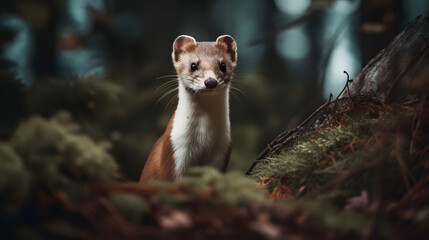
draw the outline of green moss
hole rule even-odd
[[[343,180],[339,185],[341,190],[346,193],[345,196],[351,196],[359,193],[363,189],[368,189],[374,180],[375,160],[383,156],[393,156],[395,147],[390,143],[384,146],[376,145],[367,146],[367,151],[356,153],[352,151],[347,147],[351,142],[368,137],[377,132],[386,131],[390,129],[395,121],[395,118],[382,118],[383,113],[377,114],[377,119],[373,119],[369,116],[365,115],[357,115],[352,118],[346,115],[342,117],[350,119],[346,125],[325,129],[303,136],[293,145],[286,146],[280,154],[271,158],[265,160],[256,166],[251,175],[254,180],[259,181],[270,177],[276,179],[265,186],[269,190],[273,190],[281,183],[284,176],[292,176],[291,181],[287,183],[288,188],[293,192],[296,197],[318,188],[327,183],[339,174],[343,174],[347,171],[350,171],[350,175]],[[393,163],[390,167],[391,172],[390,176],[391,180],[397,177],[397,164]]]
[[[214,184],[217,191],[224,200],[229,203],[235,206],[245,206],[251,204],[256,204],[266,202],[269,200],[263,188],[256,184],[248,178],[241,173],[237,172],[228,172]]]
[[[24,203],[26,198],[29,194],[31,186],[31,180],[32,178],[31,173],[26,170],[23,163],[21,158],[17,154],[11,146],[7,144],[0,143],[0,196],[2,196],[0,202],[2,202],[2,211],[8,215],[13,215],[19,212],[20,207]]]
[[[166,189],[173,187],[185,186],[200,194],[199,191],[211,191],[222,200],[234,206],[240,207],[269,201],[268,197],[263,188],[241,173],[232,171],[224,174],[220,173],[217,169],[208,166],[192,167],[186,175],[174,182],[160,181],[153,181],[151,184],[163,189],[157,196],[158,201],[164,206],[170,208],[185,208],[190,200],[189,196],[169,194]],[[205,202],[209,205],[211,203]]]
[[[203,190],[207,190],[218,181],[219,181],[219,179],[223,177],[221,173],[217,170],[215,168],[204,166],[206,167],[195,167],[190,169],[188,173],[177,181],[178,184],[183,184],[188,186],[192,188]]]
[[[135,222],[142,222],[144,217],[150,214],[150,207],[148,203],[143,199],[139,196],[128,193],[122,193],[117,192],[109,194],[109,198],[113,205],[117,208],[119,212],[129,220]]]
[[[226,174],[222,174],[214,168],[205,166],[206,167],[197,167],[190,169],[189,173],[177,182],[180,184],[184,184],[193,188],[206,190],[212,187],[220,197],[227,202],[235,206],[244,206],[246,205],[264,202],[268,200],[267,196],[262,187],[259,186],[239,172],[227,172]]]
[[[160,205],[168,209],[178,209],[176,208],[182,209],[188,207],[189,197],[181,195],[177,195],[171,194],[166,191],[161,191],[161,192],[157,194],[156,198]]]
[[[63,111],[48,120],[37,116],[32,117],[26,121],[21,123],[15,131],[10,139],[10,143],[19,155],[23,157],[27,168],[34,173],[43,184],[49,187],[60,188],[64,189],[70,193],[76,193],[81,191],[78,181],[84,181],[107,182],[111,180],[112,176],[118,169],[116,162],[108,152],[109,145],[103,142],[99,143],[95,142],[90,138],[79,131],[80,127],[72,121],[71,117],[68,113]]]

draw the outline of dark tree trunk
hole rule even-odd
[[[367,95],[378,98],[384,102],[389,101],[404,101],[413,99],[420,92],[428,91],[428,85],[429,81],[428,77],[429,71],[428,67],[429,61],[428,49],[429,29],[429,10],[423,14],[419,16],[406,26],[405,30],[398,35],[389,46],[385,48],[376,55],[355,78],[350,86],[350,91],[351,95]]]

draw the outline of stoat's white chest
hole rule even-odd
[[[220,169],[224,162],[226,155],[229,154],[229,148],[231,144],[231,136],[229,114],[229,88],[226,87],[216,95],[204,95],[191,93],[187,91],[183,85],[179,81],[179,100],[173,121],[172,131],[170,136],[173,150],[173,156],[175,163],[175,169],[176,177],[182,176],[190,167],[200,165],[209,165]]]

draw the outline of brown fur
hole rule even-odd
[[[231,52],[230,48],[227,48],[226,44],[221,42],[217,44],[213,42],[198,42],[195,47],[192,51],[185,51],[192,57],[188,58],[184,57],[180,58],[178,57],[183,55],[184,51],[177,53],[175,50],[174,59],[178,58],[182,64],[175,64],[177,74],[184,79],[188,76],[196,77],[205,78],[205,76],[200,74],[207,70],[213,70],[216,75],[219,79],[223,79],[227,82],[229,82],[233,75],[234,66],[235,62],[235,52]],[[198,70],[194,72],[189,72],[189,66],[194,63],[198,66]],[[219,66],[222,62],[226,64],[226,73],[220,71]]]
[[[233,38],[229,36],[222,36],[224,37],[220,37],[216,43],[216,47],[223,50],[224,51],[230,56],[232,62],[235,62],[236,60],[236,44]]]
[[[179,62],[180,56],[182,53],[190,52],[194,51],[197,45],[195,39],[186,36],[182,36],[178,38],[177,38],[173,45],[174,55],[174,59],[177,63],[178,60]]]
[[[149,181],[153,179],[170,180],[175,180],[175,165],[173,157],[173,151],[170,136],[174,117],[174,113],[164,133],[158,140],[154,145],[149,157],[146,162],[139,181],[140,183]]]

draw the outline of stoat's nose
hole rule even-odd
[[[210,78],[206,80],[205,81],[204,83],[207,88],[212,89],[217,87],[218,83],[215,79],[211,78]]]

